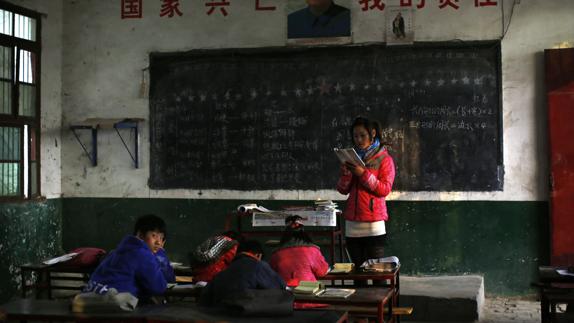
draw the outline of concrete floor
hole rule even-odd
[[[484,305],[482,318],[479,323],[537,323],[541,322],[540,313],[540,305],[539,301],[533,299],[501,298],[499,297],[495,298],[486,297]],[[417,322],[402,320],[402,322],[411,323],[430,323],[428,322]],[[461,322],[448,322],[451,323],[463,323]]]
[[[479,322],[490,323],[530,323],[541,322],[540,311],[540,302],[535,300],[527,300],[503,298],[486,298],[483,310],[483,319]]]

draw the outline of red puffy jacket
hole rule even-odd
[[[215,276],[220,272],[226,269],[233,260],[235,256],[237,251],[238,246],[236,243],[231,249],[226,252],[219,258],[214,262],[204,266],[195,268],[193,272],[194,277],[194,281],[203,281],[208,282],[212,281]]]
[[[272,254],[270,261],[271,266],[286,282],[292,279],[295,279],[309,281],[316,281],[317,277],[321,277],[327,274],[329,267],[318,246],[312,245],[302,245],[300,246],[291,246],[278,249]]]
[[[348,171],[342,173],[337,184],[337,190],[342,194],[349,194],[344,214],[345,220],[355,221],[372,222],[376,221],[387,220],[388,216],[385,198],[391,191],[395,175],[395,166],[392,158],[388,153],[386,149],[382,148],[365,162],[366,168],[362,176],[357,177]]]

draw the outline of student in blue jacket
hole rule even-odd
[[[125,237],[119,244],[100,264],[91,276],[89,282],[82,292],[94,295],[105,295],[109,293],[118,294],[128,293],[137,299],[148,299],[153,296],[163,294],[167,287],[167,282],[175,282],[175,276],[164,249],[166,234],[166,225],[162,219],[154,215],[145,215],[137,219],[134,229],[134,234]]]

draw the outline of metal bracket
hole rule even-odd
[[[134,167],[139,169],[139,153],[138,149],[139,145],[139,134],[138,121],[132,121],[126,118],[126,120],[114,124],[114,127],[124,146],[131,158],[134,163]],[[125,141],[118,129],[130,129],[135,132],[134,147],[134,151],[133,155]]]
[[[69,126],[78,142],[79,142],[90,161],[93,166],[97,166],[97,135],[100,128],[110,127],[115,129],[130,157],[134,163],[134,168],[139,168],[139,121],[143,121],[143,119],[135,118],[126,118],[122,119],[88,119],[81,123]],[[126,142],[118,129],[130,129],[134,131],[135,135],[133,153],[129,148]],[[91,143],[92,148],[90,152],[86,146],[81,140],[76,130],[86,130],[91,129],[92,138]]]
[[[96,126],[95,128],[91,126],[83,125],[73,125],[69,127],[72,131],[76,139],[80,144],[89,159],[90,159],[92,166],[97,166],[97,135],[98,129]],[[90,153],[87,149],[85,145],[84,145],[76,132],[76,130],[80,130],[81,129],[91,129],[92,135],[92,150]]]

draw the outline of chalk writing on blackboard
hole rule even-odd
[[[203,51],[171,54],[151,54],[150,120],[151,125],[150,187],[159,189],[176,188],[255,190],[276,189],[295,189],[300,190],[333,189],[338,176],[339,162],[333,157],[332,147],[351,147],[349,128],[356,115],[366,115],[379,119],[383,126],[383,138],[395,160],[397,171],[395,189],[418,191],[489,191],[502,189],[503,170],[501,142],[500,73],[500,50],[498,42],[454,46],[449,44],[391,49],[379,46],[272,50]]]

